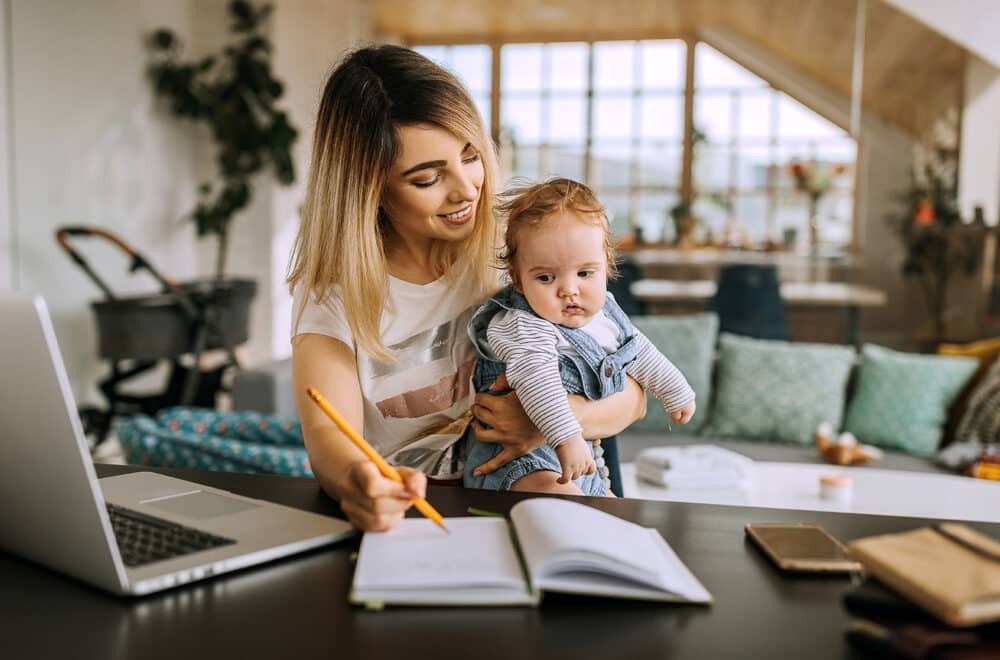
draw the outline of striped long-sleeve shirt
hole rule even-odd
[[[547,443],[554,447],[582,433],[582,428],[572,412],[560,377],[558,357],[560,351],[573,350],[553,324],[528,312],[513,310],[497,314],[491,321],[487,331],[487,339],[496,357],[506,363],[506,376],[528,416],[541,432]],[[676,412],[695,399],[695,394],[680,371],[643,335],[637,330],[638,353],[636,359],[626,367],[626,372],[661,402],[668,413]],[[621,340],[616,326],[602,312],[584,328],[609,353],[617,350]]]

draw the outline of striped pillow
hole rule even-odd
[[[994,362],[972,392],[956,433],[956,440],[962,442],[970,442],[984,444],[1000,442],[1000,360]]]

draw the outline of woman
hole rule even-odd
[[[505,450],[479,470],[489,472],[543,442],[514,396],[475,395],[469,384],[475,357],[465,326],[476,307],[500,286],[499,271],[493,267],[500,230],[492,209],[496,172],[495,152],[469,94],[453,76],[414,51],[392,45],[355,50],[333,71],[323,91],[316,126],[307,192],[288,281],[294,297],[292,338],[294,386],[311,466],[325,492],[338,499],[349,520],[362,530],[388,530],[401,519],[413,495],[423,496],[427,478],[457,483],[465,466],[461,438],[472,412],[478,439],[502,444]],[[633,381],[624,392],[596,403],[572,397],[570,402],[588,438],[615,434],[644,413],[645,396]],[[403,485],[385,478],[306,397],[305,387],[314,387],[392,463],[400,467]]]

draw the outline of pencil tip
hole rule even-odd
[[[450,535],[451,533],[449,529],[442,523],[441,522],[441,527],[446,533]]]

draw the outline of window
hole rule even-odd
[[[491,122],[492,70],[492,50],[488,45],[469,45],[437,46],[415,46],[415,50],[447,69],[457,76],[470,92],[486,126],[490,127]]]
[[[681,199],[682,181],[689,179],[692,208],[703,224],[704,240],[784,241],[806,246],[810,210],[809,195],[797,189],[788,167],[796,161],[818,172],[829,173],[829,186],[819,198],[820,242],[842,248],[851,242],[856,142],[841,129],[707,45],[699,42],[693,50],[695,75],[692,90],[684,89],[688,45],[680,40],[625,41],[507,44],[497,47],[500,77],[492,81],[493,48],[486,45],[420,46],[416,49],[456,73],[468,87],[489,126],[492,93],[499,94],[498,138],[505,173],[537,180],[556,174],[585,181],[594,188],[609,211],[614,232],[620,236],[640,231],[644,241],[673,240],[674,231],[669,212]],[[686,92],[692,94],[692,155],[684,158]]]
[[[802,246],[808,237],[809,195],[797,189],[788,168],[796,161],[829,179],[829,188],[819,197],[820,243],[843,247],[850,243],[853,202],[853,170],[856,159],[856,143],[847,133],[702,42],[695,49],[693,188],[695,213],[711,232],[720,235],[735,227],[753,243],[794,239]]]

